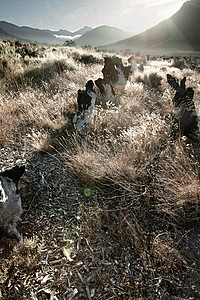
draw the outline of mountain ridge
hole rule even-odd
[[[93,28],[86,26],[83,27],[78,30],[74,31],[74,32],[63,29],[60,29],[56,31],[51,30],[47,29],[44,30],[46,31],[53,34],[53,35],[64,36],[69,36],[73,37],[75,36],[84,34],[89,31],[93,29]]]
[[[200,51],[200,17],[199,19],[200,11],[200,0],[192,0],[184,3],[183,5],[174,15],[167,19],[139,34],[134,36],[127,39],[122,40],[116,43],[108,44],[100,48],[100,49],[116,51],[119,52],[123,50],[128,49],[133,52],[138,51],[150,54],[157,51],[166,52],[177,51],[181,50],[190,51]]]
[[[140,51],[141,53],[152,54],[160,52],[160,54],[168,54],[180,51],[200,51],[200,0],[191,0],[184,3],[180,9],[173,15],[167,19],[139,34],[135,35],[130,32],[126,32],[118,28],[104,25],[93,28],[86,26],[74,32],[63,29],[55,31],[47,29],[39,29],[26,26],[18,26],[5,21],[0,21],[0,38],[13,38],[25,41],[36,41],[42,44],[48,44],[52,45],[58,44],[62,45],[65,41],[73,38],[78,46],[90,45],[99,49],[118,52],[124,51],[128,51],[132,53]]]
[[[0,21],[0,28],[4,30],[4,31],[7,35],[7,38],[14,38],[27,41],[36,41],[40,43],[49,44],[57,43],[59,40],[60,39],[56,39],[51,33],[47,32],[44,30],[34,28],[26,26],[21,26],[21,27],[11,23],[4,21]],[[1,35],[0,33],[0,37],[1,39]]]
[[[110,42],[115,42],[134,35],[132,33],[124,31],[118,28],[105,25],[99,26],[93,29],[93,28],[86,26],[74,32],[63,29],[56,31],[51,30],[47,29],[39,29],[26,26],[18,26],[14,24],[4,21],[0,21],[0,38],[13,38],[25,41],[36,41],[40,43],[47,44],[63,44],[67,40],[74,38],[78,46],[90,45],[94,47],[103,45]]]
[[[90,45],[93,47],[97,47],[103,45],[105,45],[108,41],[115,42],[124,39],[124,38],[132,36],[133,34],[129,32],[126,32],[118,28],[110,26],[105,25],[101,25],[88,32],[87,32],[81,36],[81,37],[76,40],[76,44],[79,46]]]
[[[6,21],[0,21],[0,38],[6,39],[11,38],[24,41],[26,42],[31,41],[36,41],[42,44],[63,44],[66,39],[62,39],[58,37],[54,36],[56,35],[73,37],[74,36],[83,34],[92,29],[91,27],[85,26],[82,28],[74,32],[62,29],[55,31],[47,29],[40,29],[34,28],[27,26],[19,26]]]

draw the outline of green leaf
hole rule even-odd
[[[70,261],[72,261],[72,258],[70,257],[71,253],[71,250],[68,248],[63,247],[63,255]]]
[[[85,188],[84,191],[84,195],[86,196],[90,196],[92,194],[92,190],[88,188]]]

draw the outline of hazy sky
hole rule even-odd
[[[174,14],[187,0],[0,0],[0,20],[2,20],[10,22],[20,26],[24,25],[36,28],[45,29],[54,29],[52,30],[64,29],[74,31],[86,25],[94,28],[100,25],[107,25],[117,27],[124,30],[135,32],[141,32],[153,26]]]

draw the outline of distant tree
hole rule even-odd
[[[91,50],[93,47],[90,45],[85,44],[83,47],[82,45],[82,49]]]
[[[76,45],[75,41],[71,40],[66,40],[63,45],[66,46],[71,47],[75,47]]]

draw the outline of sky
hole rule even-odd
[[[34,28],[55,30],[64,29],[71,31],[75,31],[85,26],[89,26],[93,28],[102,25],[106,25],[116,27],[126,31],[137,33],[141,32],[157,24],[161,21],[168,18],[178,11],[182,5],[182,4],[188,0],[0,0],[0,19],[14,24],[20,26],[29,26]]]

